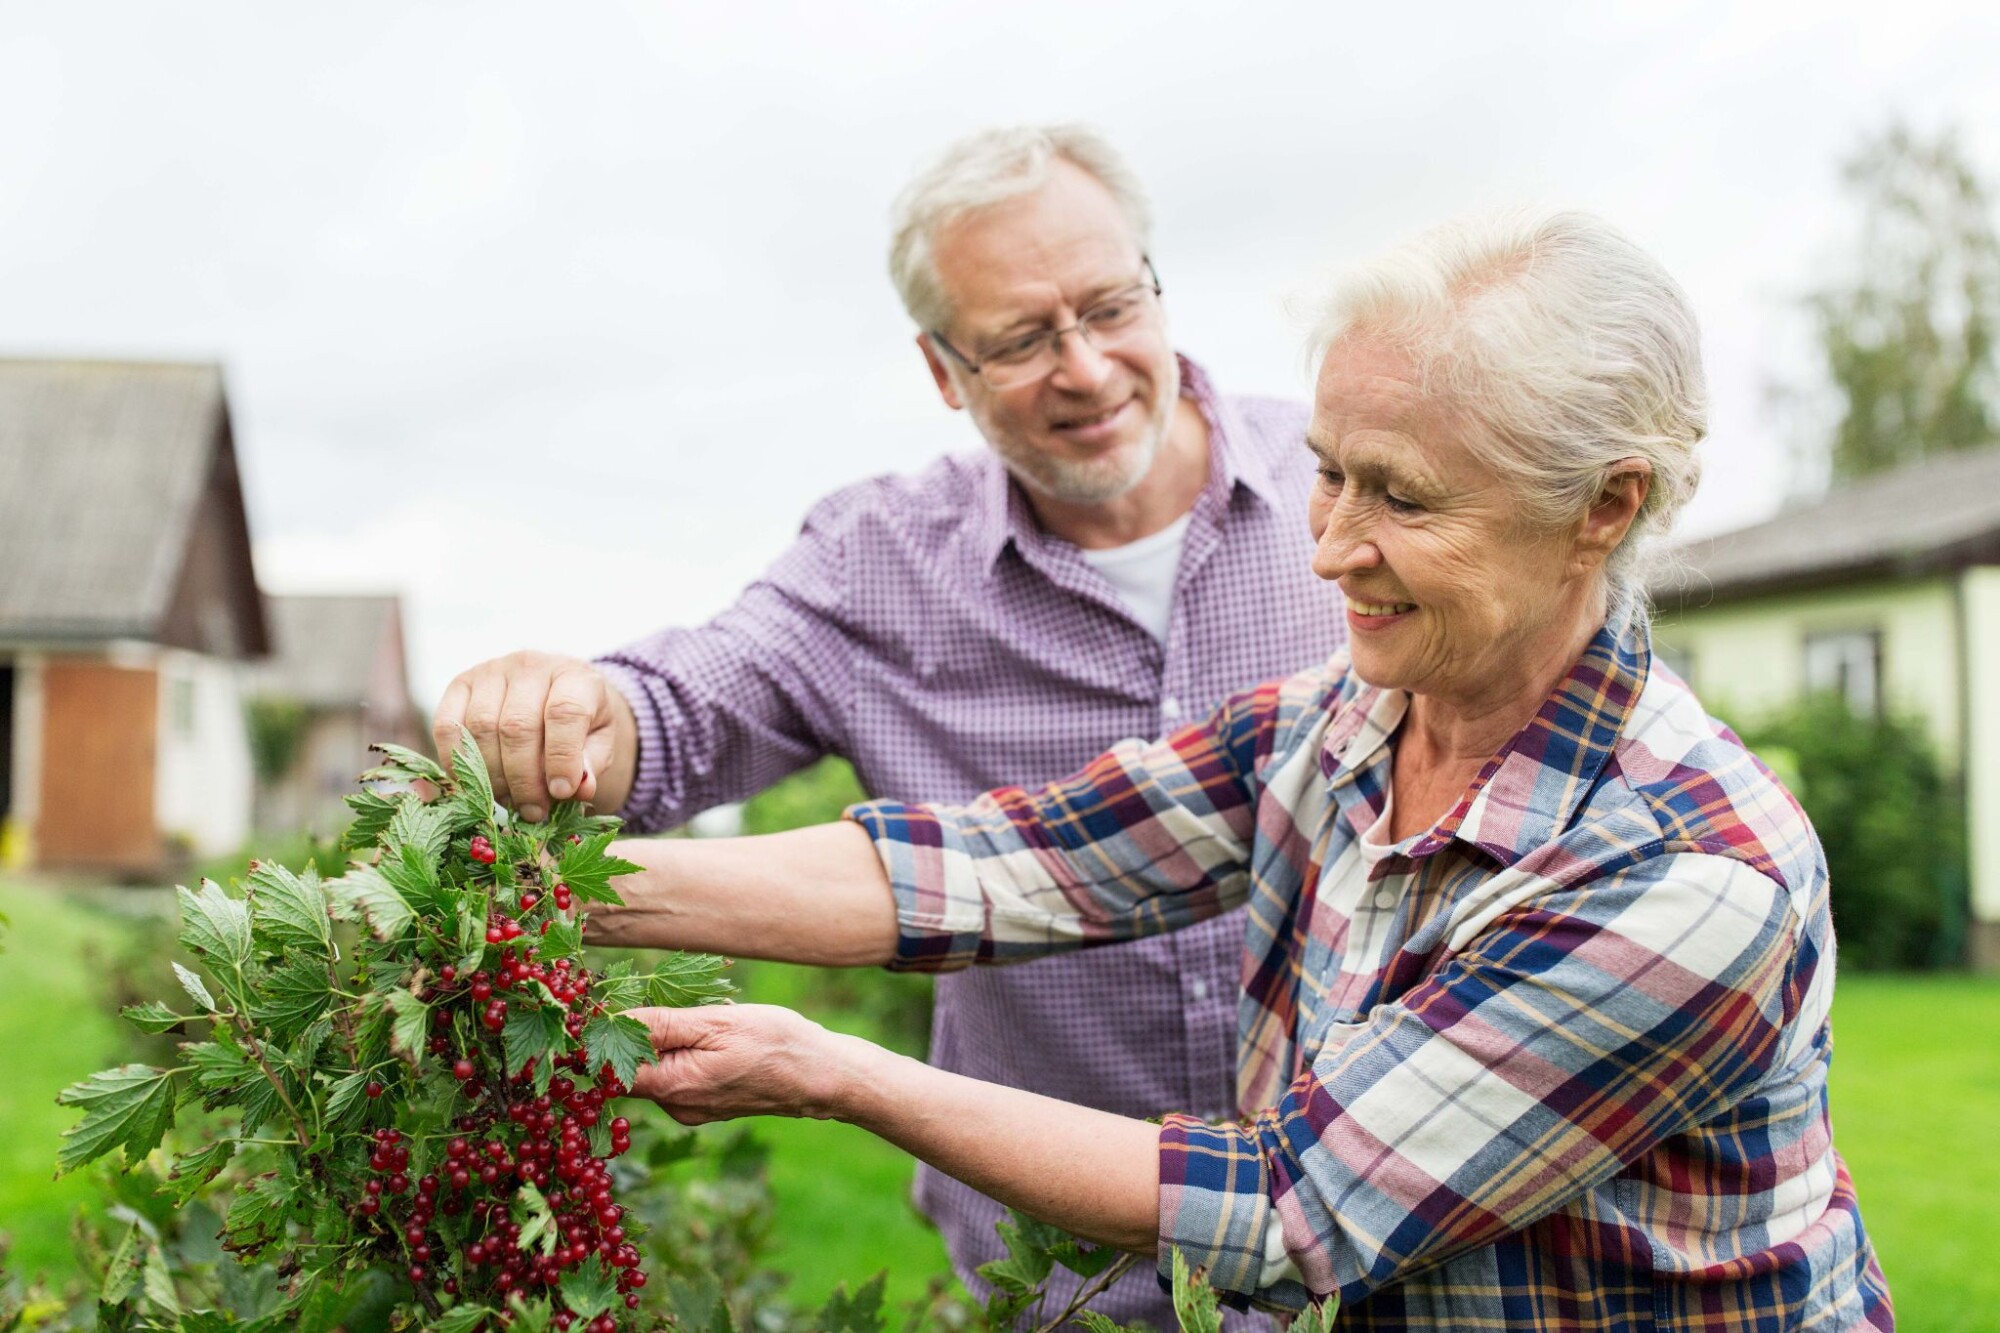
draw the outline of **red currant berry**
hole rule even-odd
[[[378,1081],[369,1081],[364,1086],[363,1091],[366,1096],[372,1099],[381,1097],[385,1090],[384,1084]]]

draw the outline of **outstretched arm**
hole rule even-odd
[[[1158,1238],[1158,1126],[939,1070],[855,1038],[830,1032],[789,1010],[754,1005],[632,1011],[650,1028],[659,1060],[638,1074],[632,1093],[655,1101],[682,1123],[697,1124],[755,1113],[835,1119],[857,1125],[1002,1202],[1095,1242],[1152,1255]]]

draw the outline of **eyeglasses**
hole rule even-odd
[[[1147,279],[1100,299],[1079,313],[1075,324],[1063,328],[1047,329],[1007,339],[983,351],[977,360],[962,353],[939,332],[930,332],[931,339],[954,359],[995,389],[1015,387],[1045,378],[1061,363],[1061,337],[1074,332],[1101,353],[1123,346],[1155,326],[1162,287],[1149,258],[1141,256]]]

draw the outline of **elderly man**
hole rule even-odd
[[[827,754],[845,757],[877,798],[963,798],[998,785],[1048,782],[1123,737],[1158,735],[1205,713],[1233,689],[1326,659],[1341,639],[1337,593],[1311,576],[1306,501],[1312,473],[1302,405],[1227,397],[1171,346],[1148,242],[1148,205],[1129,168],[1098,136],[1075,127],[993,130],[960,141],[911,183],[898,203],[890,267],[940,396],[973,419],[991,451],[945,458],[914,477],[875,478],[815,506],[798,541],[734,606],[703,628],[665,631],[592,663],[522,653],[474,667],[453,681],[436,712],[437,743],[452,744],[462,723],[480,744],[500,795],[532,820],[551,800],[581,795],[645,831],[675,826],[707,807],[746,796]],[[1242,926],[1224,919],[1185,932],[1012,969],[939,980],[931,1059],[946,1069],[1128,1116],[1224,1115],[1232,1108]],[[917,1198],[941,1227],[961,1278],[998,1253],[996,1203],[926,1169]],[[1118,1318],[1173,1325],[1150,1275],[1138,1275],[1097,1307]]]

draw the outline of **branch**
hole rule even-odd
[[[281,1080],[270,1067],[265,1058],[263,1049],[247,1019],[239,1012],[232,1009],[231,1014],[237,1029],[247,1043],[253,1059],[275,1091],[291,1118],[301,1151],[310,1151],[312,1136],[303,1117],[287,1092]]]
[[[1086,1306],[1138,1263],[1140,1256],[1131,1252],[1121,1255],[1093,1281],[1081,1287],[1066,1307],[1052,1320],[1035,1328],[1032,1333],[1051,1333],[1062,1326],[1076,1313]]]

